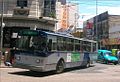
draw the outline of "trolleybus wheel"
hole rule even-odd
[[[65,61],[61,60],[57,63],[56,69],[56,73],[62,73],[64,70],[64,62]]]
[[[90,61],[88,61],[86,65],[86,68],[90,67]]]
[[[114,65],[117,65],[117,62],[114,62]]]

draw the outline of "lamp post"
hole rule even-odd
[[[1,54],[0,54],[2,58],[3,50],[2,52],[3,42],[3,29],[5,26],[4,21],[3,23],[3,19],[4,7],[4,0],[2,0],[2,4],[1,17],[1,39],[0,44]]]

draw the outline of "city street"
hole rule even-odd
[[[0,78],[1,76],[0,82],[119,82],[120,80],[120,65],[111,65],[101,64],[95,63],[97,64],[93,64],[95,65],[88,68],[79,68],[69,69],[65,70],[65,72],[61,74],[55,74],[52,72],[38,73],[27,71],[29,70],[14,68],[0,68],[1,75]]]
[[[120,23],[120,0],[0,0],[0,82],[120,82]],[[42,71],[48,71],[46,72],[36,72],[31,70]],[[24,69],[16,68],[15,67],[28,68],[30,69]],[[96,61],[98,61],[91,65],[89,64]],[[85,66],[83,67],[75,67],[76,66]],[[70,69],[66,69],[64,70],[65,67]],[[107,64],[101,64],[105,62]],[[108,64],[112,62],[114,64]],[[76,68],[70,68],[68,67],[74,67]],[[53,69],[55,71],[49,71]]]

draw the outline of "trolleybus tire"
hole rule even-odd
[[[90,66],[90,61],[88,61],[86,65],[86,68],[89,68]]]
[[[28,71],[32,72],[36,72],[38,71],[30,70]]]
[[[115,65],[119,64],[115,62],[114,65]]]
[[[57,75],[58,74],[63,72],[64,70],[64,62],[65,61],[61,60],[57,63],[56,70]]]

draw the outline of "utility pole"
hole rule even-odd
[[[74,28],[74,32],[76,32],[76,18],[77,20],[76,15],[78,13],[75,13],[75,19],[74,23],[75,21],[74,25],[75,23]]]
[[[3,22],[3,18],[4,8],[4,2],[3,1],[5,0],[2,0],[2,3],[1,8],[2,6],[1,15],[1,36],[0,34],[1,38],[0,43],[0,48],[1,52],[0,57],[1,58],[3,53],[2,49],[3,45],[3,29],[5,25]]]
[[[98,50],[98,43],[99,45],[98,36],[98,30],[97,25],[98,21],[97,20],[98,20],[97,16],[98,12],[98,0],[96,0],[96,19],[95,18],[96,22],[95,20],[96,24],[96,36],[97,46],[96,46]]]
[[[99,1],[96,0],[96,20],[95,18],[96,22],[96,39],[98,42],[98,38],[97,27],[97,19],[98,21],[97,17],[98,7],[97,8],[98,3],[97,2]]]

